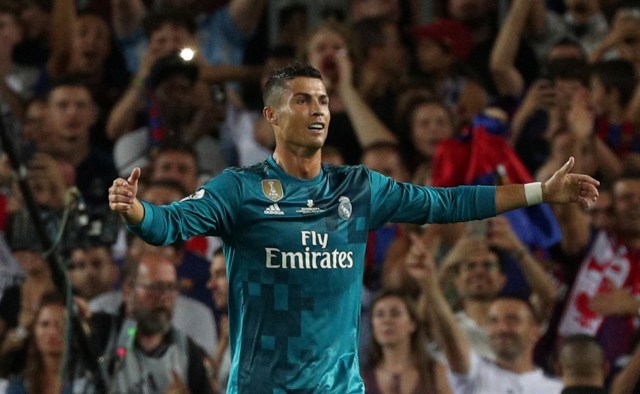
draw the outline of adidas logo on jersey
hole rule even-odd
[[[284,215],[284,212],[281,210],[280,209],[277,203],[276,203],[267,207],[264,211],[265,214],[270,215]]]

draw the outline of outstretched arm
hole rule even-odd
[[[587,208],[597,199],[598,195],[597,187],[600,183],[593,178],[587,175],[569,173],[575,164],[572,156],[568,161],[547,180],[541,183],[533,183],[525,185],[518,184],[501,186],[497,186],[495,201],[497,214],[534,204],[545,202],[553,204],[562,204],[566,203],[577,202]]]
[[[126,180],[122,178],[118,178],[114,181],[112,186],[109,190],[109,206],[111,210],[118,212],[129,225],[136,225],[140,223],[144,217],[144,208],[141,203],[137,198],[138,182],[141,172],[140,167],[135,167],[130,175]]]

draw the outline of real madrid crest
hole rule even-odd
[[[263,194],[269,199],[274,202],[276,202],[282,199],[284,195],[282,185],[280,181],[276,179],[266,179],[261,181]]]
[[[190,199],[199,199],[203,198],[205,194],[205,190],[203,189],[199,189],[194,193],[182,199],[181,201],[184,201]]]
[[[346,220],[350,218],[352,211],[352,206],[349,198],[345,196],[341,196],[339,199],[338,212],[339,217]]]

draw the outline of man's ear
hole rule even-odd
[[[263,115],[267,122],[271,124],[272,125],[278,125],[278,118],[276,109],[270,106],[267,106],[263,108]]]
[[[559,377],[562,377],[564,373],[562,366],[560,362],[556,361],[554,364],[554,367],[555,375]]]

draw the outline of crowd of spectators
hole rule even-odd
[[[0,393],[100,393],[95,374],[70,327],[69,300],[72,294],[92,351],[103,356],[102,377],[116,393],[150,386],[159,392],[224,392],[230,361],[224,257],[219,238],[197,237],[169,247],[155,248],[127,234],[121,219],[108,210],[107,192],[114,179],[142,166],[141,197],[158,205],[182,199],[229,166],[248,166],[269,157],[275,138],[262,116],[261,86],[273,70],[296,61],[311,64],[321,72],[330,99],[331,121],[322,160],[329,165],[362,165],[398,180],[428,186],[452,186],[465,183],[496,184],[545,180],[572,155],[576,172],[592,175],[602,182],[599,201],[587,211],[574,204],[457,225],[388,225],[369,234],[363,281],[360,360],[367,393],[565,393],[635,392],[640,371],[640,194],[640,2],[625,0],[350,0],[311,19],[307,1],[226,0],[0,0],[0,110],[3,132],[9,138],[0,161]],[[49,245],[39,237],[31,202],[35,202]],[[277,27],[269,26],[269,11],[276,10]],[[60,288],[59,272],[64,272],[70,288]],[[12,151],[21,165],[20,171],[11,161]]]

